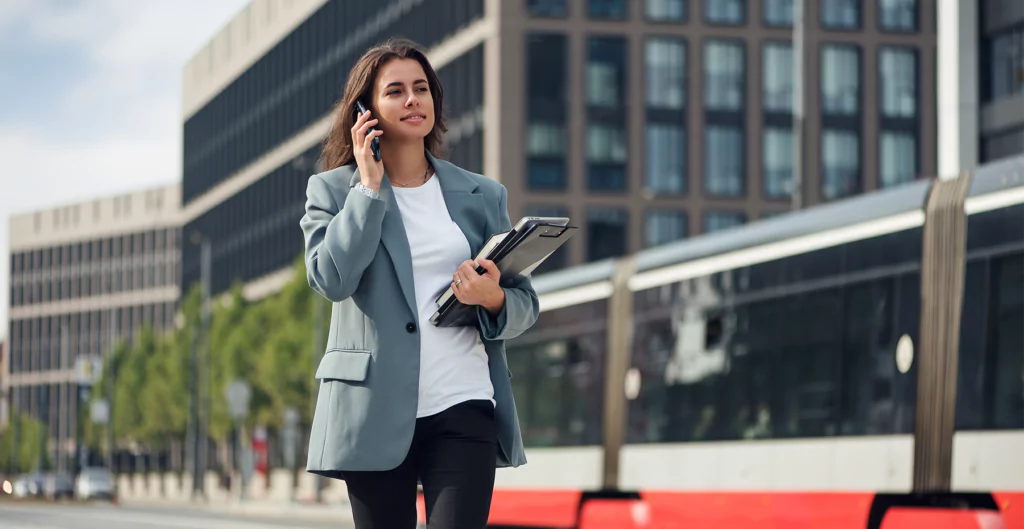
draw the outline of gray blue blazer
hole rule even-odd
[[[308,181],[305,214],[299,223],[305,236],[305,262],[309,286],[334,303],[326,352],[314,375],[320,384],[308,450],[307,472],[338,478],[341,471],[393,470],[405,459],[413,437],[416,418],[420,361],[420,341],[410,249],[400,212],[387,178],[382,181],[379,199],[373,199],[352,188],[361,180],[354,164],[314,175]],[[479,331],[485,345],[494,393],[498,438],[496,466],[518,466],[526,463],[503,343],[534,325],[539,313],[538,298],[528,278],[502,278],[500,283],[505,292],[505,308],[495,317],[478,306]],[[490,235],[511,229],[507,208],[507,191],[500,183],[430,156],[450,215],[467,237],[474,256]]]

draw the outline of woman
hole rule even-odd
[[[510,229],[505,188],[495,181],[464,170],[438,157],[444,130],[442,86],[424,54],[408,41],[392,41],[368,50],[353,67],[322,154],[327,171],[309,178],[305,216],[300,222],[305,238],[305,259],[310,287],[334,302],[327,351],[315,374],[321,382],[311,434],[307,471],[346,480],[357,529],[412,529],[416,523],[417,481],[422,482],[429,528],[483,528],[487,522],[496,466],[520,466],[525,460],[503,343],[520,334],[538,319],[538,300],[528,278],[503,278],[492,261],[480,261],[487,273],[477,275],[472,259],[490,235]],[[450,286],[461,303],[476,306],[478,325],[440,329],[429,323],[437,296]],[[370,144],[379,137],[380,162],[375,160]],[[369,110],[356,117],[357,99]]]

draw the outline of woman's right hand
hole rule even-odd
[[[378,123],[378,119],[370,119],[370,112],[368,111],[359,116],[351,130],[353,146],[353,155],[358,168],[362,185],[374,190],[379,191],[383,175],[383,163],[374,159],[371,147],[371,140],[382,135],[383,131],[379,129],[367,136],[367,130]]]

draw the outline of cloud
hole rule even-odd
[[[91,0],[87,2],[55,0],[0,1],[0,75],[20,81],[4,94],[9,100],[0,102],[0,152],[5,160],[0,170],[0,257],[0,322],[6,322],[9,271],[7,218],[12,214],[180,181],[181,74],[184,63],[236,13],[247,4],[249,0],[177,0],[173,2],[142,2],[135,0]],[[0,329],[0,341],[8,332],[5,324]]]

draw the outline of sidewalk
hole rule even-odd
[[[249,517],[266,517],[310,520],[314,521],[351,522],[352,518],[350,506],[347,502],[338,502],[319,504],[296,501],[273,501],[253,499],[242,502],[236,499],[225,502],[182,501],[174,500],[131,499],[120,502],[126,508],[164,508],[178,506],[187,506],[191,508],[206,510],[210,512]]]

